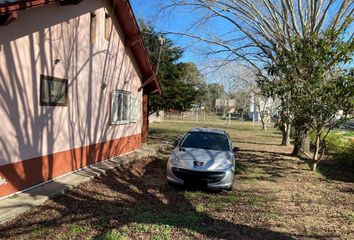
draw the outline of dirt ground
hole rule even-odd
[[[319,172],[312,172],[306,162],[290,156],[291,148],[279,146],[280,135],[276,131],[263,132],[247,126],[231,126],[228,130],[235,143],[241,150],[237,154],[237,172],[235,176],[235,186],[233,191],[210,191],[200,188],[179,188],[171,187],[166,184],[165,167],[173,139],[192,126],[175,122],[172,129],[169,124],[153,125],[150,141],[162,143],[166,146],[164,151],[155,156],[139,160],[129,165],[119,167],[102,177],[81,185],[77,188],[47,202],[42,206],[33,209],[0,227],[0,239],[354,239],[354,175],[353,170],[329,160],[322,162]]]

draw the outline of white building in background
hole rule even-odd
[[[149,114],[148,120],[149,118],[149,123],[158,122],[163,122],[165,116],[165,112],[162,110],[157,112],[156,112],[150,115]]]
[[[266,111],[266,113],[269,118],[277,114],[277,101],[276,101],[271,98],[269,98],[261,96],[257,96],[253,94],[250,99],[249,111],[248,112],[248,117],[257,122],[261,120],[261,115],[260,117],[261,112]]]
[[[216,99],[215,103],[215,107],[218,112],[220,111],[224,112],[231,113],[235,112],[236,100],[234,99]]]

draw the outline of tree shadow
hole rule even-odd
[[[88,17],[90,13],[104,7],[112,11],[110,2],[93,1],[87,4],[83,2],[80,7],[72,6],[59,7],[54,4],[39,8],[21,11],[21,17],[8,26],[3,26],[0,30],[0,62],[0,106],[2,130],[0,134],[0,177],[8,183],[0,186],[0,198],[10,194],[58,177],[70,172],[120,154],[124,151],[131,151],[139,145],[135,138],[121,144],[114,143],[113,139],[140,134],[141,130],[140,122],[123,125],[110,125],[110,94],[112,90],[120,90],[132,92],[140,96],[137,90],[140,85],[137,64],[129,48],[123,41],[124,37],[117,21],[113,16],[109,41],[95,45],[85,36],[89,36]],[[68,79],[68,106],[64,107],[43,106],[39,105],[40,95],[40,83],[39,78],[41,74]],[[106,83],[106,89],[101,89],[102,83]],[[61,152],[66,152],[61,155],[53,155]]]
[[[242,152],[244,152],[248,154],[249,153],[255,152],[263,154],[264,152],[264,154],[268,154],[273,157],[278,158],[285,158],[283,157],[287,158],[291,157],[298,158],[293,156],[295,155],[291,154],[293,153],[289,153],[274,151],[257,150],[256,151],[254,150],[242,149]],[[263,144],[257,143],[260,145],[267,145],[262,143]],[[276,146],[280,146],[282,145],[278,145]]]
[[[299,174],[302,172],[296,167],[301,162],[296,163],[290,154],[284,153],[278,153],[267,151],[254,151],[242,150],[236,154],[236,159],[241,160],[236,165],[236,169],[240,173],[244,172],[249,173],[244,176],[242,174],[239,178],[242,180],[250,181],[254,180],[269,181],[275,182],[280,181],[286,176],[290,173],[293,174]],[[258,172],[253,172],[255,168]],[[297,165],[292,166],[295,162]],[[247,162],[247,165],[243,164]]]
[[[248,141],[244,141],[241,140],[237,141],[238,143],[249,144],[259,145],[274,146],[281,146],[281,144],[271,143],[258,142],[254,141],[255,142]]]
[[[66,231],[69,235],[74,234],[70,229],[71,225],[89,226],[90,230],[79,235],[71,235],[75,238],[84,237],[86,233],[91,236],[99,237],[113,230],[117,230],[126,225],[152,224],[160,226],[171,226],[177,228],[180,233],[196,238],[198,234],[207,238],[222,239],[294,239],[288,234],[274,231],[216,218],[207,212],[198,210],[195,205],[185,194],[197,192],[205,190],[197,188],[189,189],[171,187],[166,184],[165,163],[157,158],[151,158],[147,161],[140,161],[133,164],[121,166],[109,172],[104,176],[97,179],[90,183],[82,185],[78,188],[56,198],[42,206],[28,212],[0,228],[0,238],[16,239],[31,236],[36,229],[42,229],[41,235],[37,237],[45,236],[49,238],[53,236],[59,236]],[[214,193],[217,200],[220,193]]]
[[[346,163],[337,159],[331,157],[327,157],[327,159],[321,160],[318,166],[317,171],[322,175],[328,180],[335,181],[339,181],[349,183],[354,183],[354,166]],[[352,191],[350,192],[354,192],[354,188],[350,190]]]
[[[325,181],[338,181],[348,183],[354,183],[354,166],[346,162],[345,162],[340,159],[335,158],[335,156],[324,156],[323,160],[319,161],[318,166],[316,170],[319,173],[327,180]],[[307,164],[310,170],[313,164],[313,160],[307,157],[300,157],[299,160],[303,163]],[[353,193],[354,189],[347,191]]]

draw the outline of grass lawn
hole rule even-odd
[[[326,176],[311,171],[306,163],[289,155],[291,148],[279,146],[281,135],[273,129],[265,132],[247,122],[232,122],[231,126],[225,126],[222,121],[199,122],[182,122],[175,120],[151,124],[149,142],[165,144],[165,150],[154,156],[139,160],[129,165],[119,167],[102,177],[81,185],[65,194],[48,201],[42,206],[34,208],[16,219],[0,227],[0,239],[263,239],[354,239],[354,181],[332,180]],[[240,147],[241,151],[237,155],[237,170],[234,190],[217,192],[203,189],[179,188],[170,187],[166,183],[165,169],[167,158],[171,151],[171,142],[192,127],[212,127],[225,128],[233,139],[234,145]]]
[[[348,131],[350,130],[344,131],[342,131],[336,130],[331,133],[335,134],[341,136],[341,137],[346,139],[350,138],[354,138],[354,131]]]

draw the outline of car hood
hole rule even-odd
[[[187,169],[204,171],[207,170],[216,170],[219,165],[223,162],[230,160],[234,163],[234,157],[233,152],[229,151],[211,150],[207,149],[187,148],[182,148],[178,147],[174,149],[173,153],[179,160],[183,168]],[[203,162],[203,165],[200,167],[194,167],[194,161]]]

